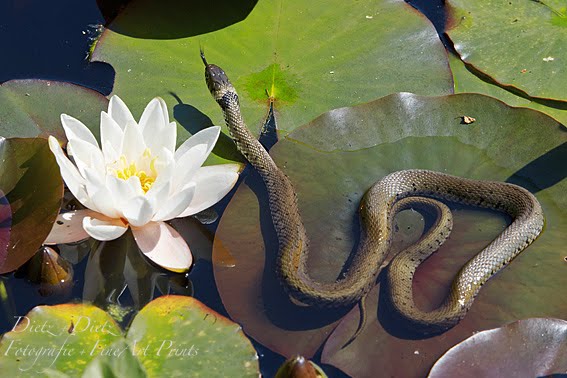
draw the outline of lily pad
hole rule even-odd
[[[529,376],[536,377],[548,376],[567,371],[567,321],[559,319],[541,318],[532,318],[515,322],[500,328],[479,332],[452,348],[437,361],[430,372],[429,378],[450,376],[469,377]]]
[[[59,211],[63,192],[63,185],[55,159],[49,149],[45,139],[37,138],[12,138],[8,139],[0,139],[0,191],[6,194],[2,205],[3,219],[2,231],[4,241],[9,237],[9,242],[0,253],[0,257],[4,256],[4,261],[0,260],[0,274],[15,270],[33,256],[48,235]]]
[[[15,377],[27,377],[41,373],[48,369],[59,371],[74,376],[79,376],[87,365],[89,361],[105,350],[116,340],[121,338],[121,331],[111,317],[99,308],[90,305],[78,304],[66,304],[54,306],[38,306],[21,318],[17,326],[10,332],[3,335],[0,344],[0,370],[8,372]]]
[[[155,300],[142,309],[133,320],[125,339],[111,316],[93,305],[75,304],[36,307],[10,332],[4,334],[0,343],[0,370],[9,372],[16,377],[28,377],[32,371],[54,377],[77,376],[89,377],[96,376],[124,376],[153,377],[190,375],[195,376],[224,376],[255,377],[259,375],[258,358],[255,350],[238,325],[208,308],[194,298],[181,296],[165,296]]]
[[[60,114],[66,113],[80,119],[98,138],[100,123],[100,111],[107,108],[108,100],[98,92],[73,84],[60,82],[32,79],[34,80],[14,80],[3,83],[0,87],[0,136],[7,137],[46,137],[52,135],[61,141],[66,140],[60,121]]]
[[[183,137],[211,124],[224,125],[222,115],[204,84],[203,65],[199,57],[199,47],[204,46],[209,62],[225,67],[230,78],[239,90],[244,117],[253,131],[258,132],[268,113],[271,96],[277,116],[279,129],[285,134],[331,108],[362,103],[396,91],[410,91],[423,94],[436,95],[452,93],[452,82],[445,51],[432,25],[419,13],[403,1],[358,1],[356,6],[340,0],[286,1],[259,0],[250,12],[254,2],[222,0],[212,5],[209,1],[188,2],[179,9],[180,1],[155,2],[150,0],[136,0],[130,2],[103,33],[93,53],[92,60],[109,62],[116,70],[115,92],[140,113],[150,96],[160,95],[165,99],[180,125],[179,136]],[[176,25],[170,20],[184,19]]]
[[[127,338],[135,352],[147,347],[150,352],[137,354],[149,377],[155,377],[178,375],[246,377],[257,377],[259,373],[257,354],[251,343],[244,335],[239,325],[208,308],[192,297],[178,296],[168,296],[157,298],[140,311],[133,321],[127,334]]]
[[[522,97],[497,85],[487,77],[483,77],[482,73],[475,71],[473,67],[467,66],[457,57],[450,53],[449,60],[455,84],[455,93],[479,93],[491,96],[499,99],[512,106],[526,107],[546,113],[560,122],[564,125],[567,125],[567,103],[555,102]]]
[[[561,0],[530,1],[520,0],[487,0],[481,1],[449,0],[450,13],[447,33],[453,42],[456,50],[464,61],[492,78],[501,85],[514,87],[532,97],[563,101],[567,101],[567,94],[565,90],[567,74],[567,46],[564,42],[567,38],[567,8],[565,2]]]
[[[363,193],[377,180],[393,171],[412,168],[430,169],[475,179],[507,181],[522,185],[535,193],[543,206],[547,222],[543,235],[499,275],[485,285],[465,320],[445,334],[425,340],[410,340],[403,330],[395,330],[396,322],[376,317],[386,308],[378,305],[378,288],[372,290],[367,301],[368,322],[361,335],[348,346],[343,348],[358,326],[358,309],[353,309],[342,321],[325,346],[321,362],[333,365],[353,376],[366,376],[376,371],[395,376],[422,376],[443,352],[475,331],[498,326],[520,317],[539,316],[561,317],[567,309],[567,298],[556,295],[557,288],[566,284],[562,247],[566,242],[564,230],[567,220],[565,210],[567,135],[557,121],[533,110],[513,108],[488,96],[467,94],[429,98],[403,93],[389,96],[360,106],[337,109],[322,115],[289,135],[273,147],[271,154],[295,185],[302,214],[310,240],[309,270],[314,279],[335,281],[353,249],[359,233],[356,210]],[[292,304],[283,292],[274,272],[277,243],[268,210],[265,189],[252,175],[239,188],[220,221],[213,248],[215,279],[227,312],[257,341],[288,357],[299,352],[309,359],[324,342],[347,310],[335,313]],[[414,289],[418,304],[430,309],[443,299],[454,275],[467,259],[477,253],[502,231],[509,219],[497,213],[453,206],[455,226],[451,237],[437,254],[424,263],[417,272]],[[416,239],[423,228],[423,221],[410,212],[405,219],[398,219],[396,251]],[[477,120],[469,125],[460,124],[464,114]]]

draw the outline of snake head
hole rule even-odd
[[[205,66],[205,79],[209,90],[215,99],[220,99],[228,91],[235,92],[233,87],[231,83],[223,69],[216,65],[212,64],[208,64],[204,55],[204,51],[201,51],[201,57]]]

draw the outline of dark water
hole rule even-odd
[[[89,46],[105,19],[95,0],[59,0],[55,1],[35,0],[0,0],[0,83],[14,79],[38,78],[70,82],[93,89],[105,95],[111,94],[115,73],[110,65],[103,63],[89,63],[86,59]],[[85,257],[74,266],[75,282],[70,291],[63,294],[45,297],[38,294],[38,287],[17,276],[5,276],[3,280],[9,279],[8,291],[10,306],[0,309],[0,334],[10,330],[14,322],[14,316],[25,314],[36,305],[68,302],[83,296],[85,269],[90,258]],[[192,282],[196,297],[220,313],[226,314],[216,290],[211,284],[213,275],[211,263],[204,260],[198,260],[188,277]],[[445,22],[445,13],[442,0],[408,0],[410,4],[421,11],[432,20],[438,32],[442,33]],[[283,362],[283,358],[256,344],[262,371],[265,376],[273,376],[278,366]],[[127,306],[134,306],[138,300],[126,294],[120,297],[121,303]],[[328,376],[337,377],[345,376],[340,372],[325,365]],[[101,1],[112,9],[112,5],[123,1],[117,0]],[[208,227],[209,233],[214,231],[216,223]],[[217,208],[221,210],[226,204],[226,200]],[[156,290],[153,294],[157,296],[161,293]],[[110,13],[105,12],[107,19]]]

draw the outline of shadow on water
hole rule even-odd
[[[218,0],[213,2],[204,0],[189,1],[185,0],[164,0],[160,1],[146,0],[97,0],[98,5],[105,18],[108,28],[115,32],[132,37],[154,39],[172,39],[189,37],[207,33],[222,29],[245,19],[250,13],[256,4],[258,0]]]

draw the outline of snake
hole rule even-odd
[[[483,285],[536,239],[544,227],[544,215],[541,205],[533,194],[524,188],[510,183],[469,179],[424,169],[408,169],[390,173],[372,185],[362,197],[358,210],[361,227],[359,243],[348,269],[333,282],[321,282],[313,279],[308,271],[309,241],[298,206],[298,198],[291,181],[276,164],[267,151],[247,127],[242,116],[238,94],[222,68],[208,62],[201,50],[201,57],[205,66],[205,80],[211,94],[220,107],[230,134],[240,152],[261,176],[268,194],[270,215],[278,238],[278,251],[276,259],[276,274],[289,296],[305,305],[326,308],[349,306],[362,303],[366,295],[375,285],[392,244],[394,229],[394,218],[400,211],[411,209],[432,212],[436,220],[418,242],[399,253],[388,264],[386,277],[389,299],[394,308],[412,330],[424,333],[442,332],[456,325],[466,314]],[[452,213],[442,201],[457,203],[495,210],[509,215],[512,221],[500,234],[461,268],[452,282],[450,292],[439,306],[431,311],[423,311],[414,302],[412,288],[414,273],[421,263],[439,249],[452,230]]]

